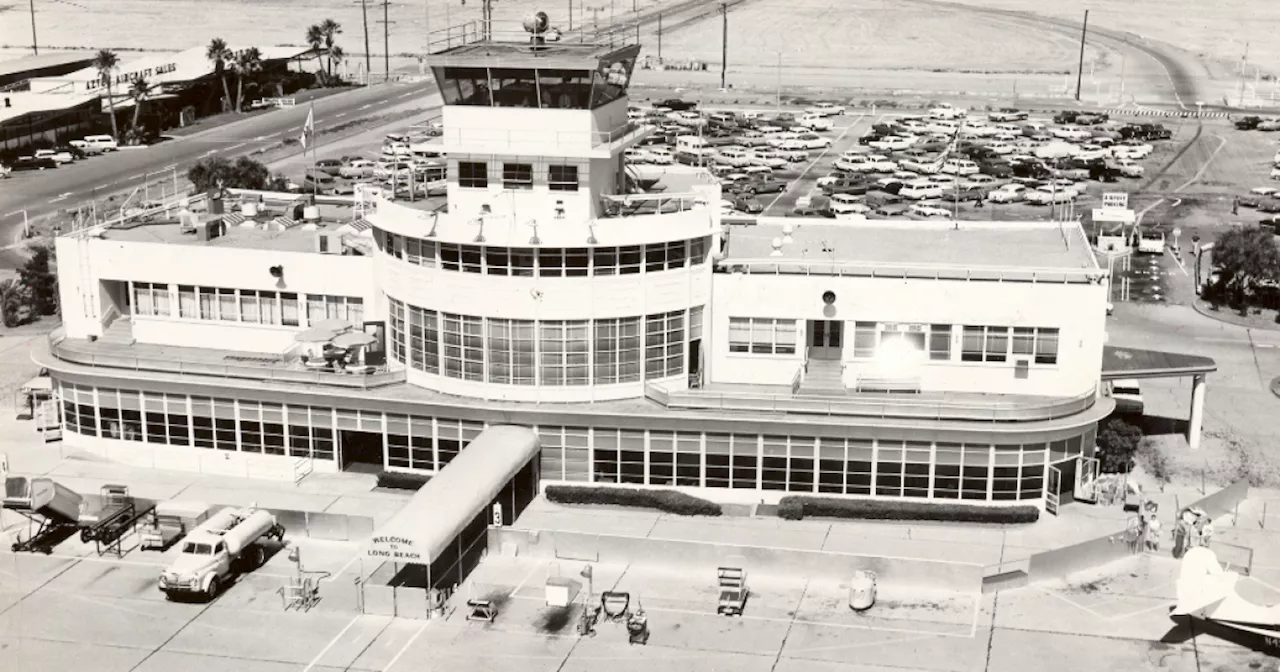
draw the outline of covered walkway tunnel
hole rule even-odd
[[[539,440],[530,428],[514,426],[493,426],[484,431],[429,482],[419,489],[405,507],[375,533],[366,549],[366,557],[389,564],[391,576],[387,583],[393,587],[420,588],[446,597],[478,565],[487,545],[487,529],[490,524],[511,524],[537,495]]]

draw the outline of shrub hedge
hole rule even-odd
[[[909,501],[882,500],[841,499],[801,496],[786,496],[779,501],[778,516],[788,520],[798,520],[811,516],[851,519],[876,520],[962,522],[997,524],[1030,523],[1038,520],[1040,511],[1037,507],[1028,505],[989,507],[955,503],[932,503]]]
[[[607,487],[591,487],[548,485],[545,490],[546,498],[553,502],[564,504],[584,504],[607,505],[654,509],[667,513],[681,515],[720,516],[722,512],[721,506],[716,503],[671,490],[654,490]]]
[[[396,489],[411,490],[415,491],[419,489],[432,478],[426,475],[399,472],[383,471],[378,474],[377,481],[377,487]]]

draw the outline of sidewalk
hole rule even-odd
[[[400,510],[413,493],[375,491],[376,477],[366,473],[312,474],[297,483],[159,470],[103,461],[98,457],[55,442],[43,443],[31,420],[10,420],[13,416],[6,411],[6,420],[0,423],[0,453],[7,456],[10,474],[49,477],[81,494],[96,494],[105,483],[127,485],[134,496],[158,500],[180,499],[206,502],[212,505],[243,506],[253,504],[266,508],[315,513],[369,516],[377,527]]]

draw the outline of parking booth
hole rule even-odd
[[[430,481],[423,485],[395,516],[375,532],[365,551],[366,558],[382,562],[365,583],[369,593],[379,585],[392,588],[395,616],[422,617],[439,610],[481,560],[487,548],[488,526],[511,524],[538,493],[540,447],[537,435],[529,428],[514,426],[492,426],[484,431]]]

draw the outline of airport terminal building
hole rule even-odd
[[[1109,281],[1078,223],[893,222],[763,218],[748,227],[721,223],[719,184],[701,169],[674,167],[658,177],[662,192],[628,193],[639,178],[622,158],[648,131],[628,120],[626,89],[639,46],[580,42],[532,45],[525,39],[450,45],[431,61],[445,99],[442,147],[448,162],[448,208],[439,210],[371,195],[341,224],[295,223],[237,213],[204,216],[196,234],[184,223],[133,223],[67,233],[56,241],[64,324],[36,360],[51,372],[67,444],[135,465],[286,478],[305,471],[396,470],[435,473],[490,425],[523,425],[537,432],[540,483],[597,483],[678,488],[719,501],[767,502],[793,493],[985,503],[1042,502],[1048,493],[1070,491],[1077,466],[1093,457],[1096,426],[1115,406],[1100,387]],[[359,363],[340,371],[304,359],[307,336],[344,322],[351,325]]]

